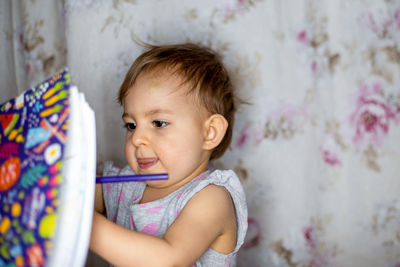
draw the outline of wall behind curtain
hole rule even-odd
[[[121,109],[115,101],[117,90],[130,64],[144,50],[134,43],[135,38],[155,44],[194,42],[209,46],[222,54],[240,96],[251,104],[241,106],[237,116],[231,148],[224,157],[215,163],[218,167],[235,169],[246,189],[249,211],[249,229],[246,243],[239,253],[238,266],[400,266],[400,1],[392,0],[317,1],[313,0],[235,0],[161,1],[153,0],[117,1],[67,0],[63,1],[38,0],[34,1],[0,1],[0,56],[0,102],[16,95],[67,65],[72,77],[96,112],[98,161],[100,167],[104,160],[112,160],[124,166]]]

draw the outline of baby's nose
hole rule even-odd
[[[137,147],[139,146],[148,145],[150,140],[150,139],[149,135],[146,130],[141,128],[137,127],[131,138],[132,144]]]

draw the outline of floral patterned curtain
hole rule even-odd
[[[173,43],[191,41],[210,46],[223,56],[239,95],[249,103],[241,107],[237,116],[231,148],[226,155],[215,163],[217,167],[234,169],[240,177],[246,190],[249,212],[249,229],[246,242],[239,254],[238,266],[400,266],[400,9],[399,0],[299,0],[200,0],[196,1],[118,0],[110,1],[76,0],[54,1],[48,0],[0,1],[0,55],[0,100],[4,101],[42,80],[64,66],[69,67],[73,83],[77,84],[96,113],[99,166],[105,160],[112,160],[121,165],[125,164],[122,151],[124,136],[120,119],[121,111],[115,100],[117,90],[130,64],[143,50],[133,41],[137,38],[155,44]],[[99,260],[90,255],[87,266],[102,266]]]

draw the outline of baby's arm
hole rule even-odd
[[[95,191],[95,211],[100,212],[98,213],[104,214],[105,212],[105,208],[103,196],[102,185],[100,184],[96,184]]]
[[[234,208],[230,195],[224,188],[214,185],[209,185],[195,195],[186,205],[176,220],[170,227],[165,234],[163,238],[156,237],[127,229],[111,222],[102,216],[96,213],[94,214],[90,247],[95,252],[111,263],[118,266],[187,266],[195,262],[208,248],[212,247],[219,252],[226,253],[232,252],[236,243],[236,222]]]

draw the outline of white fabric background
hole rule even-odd
[[[239,266],[400,266],[400,124],[400,0],[317,1],[313,0],[232,0],[160,1],[154,0],[118,1],[69,0],[61,1],[41,0],[27,1],[0,1],[0,102],[14,96],[65,66],[70,68],[73,82],[84,92],[89,103],[96,111],[98,163],[111,159],[123,166],[123,133],[120,108],[115,100],[118,88],[130,64],[143,50],[133,42],[135,36],[144,41],[159,44],[191,41],[210,46],[223,55],[239,95],[252,104],[242,106],[237,116],[231,148],[226,155],[215,163],[219,167],[235,169],[243,182],[248,200],[250,226],[246,243],[239,255]]]

